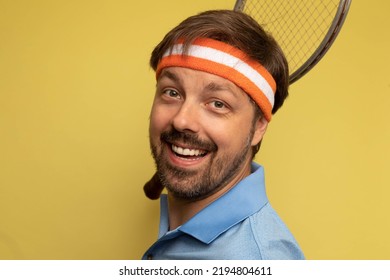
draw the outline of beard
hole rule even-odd
[[[219,154],[217,145],[211,141],[206,141],[199,139],[197,135],[177,131],[173,129],[172,131],[162,132],[158,146],[150,141],[152,154],[157,168],[157,173],[163,186],[165,186],[171,195],[179,199],[190,201],[196,201],[208,197],[224,187],[243,169],[251,149],[250,143],[254,133],[252,129],[248,138],[244,141],[242,149],[238,152],[233,153],[229,151]],[[196,170],[190,170],[171,165],[167,159],[168,148],[170,150],[170,143],[174,141],[179,141],[206,151],[210,153],[207,165],[203,166]]]

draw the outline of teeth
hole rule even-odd
[[[172,150],[176,153],[180,155],[189,156],[197,156],[205,154],[205,152],[201,150],[193,149],[184,148],[173,145],[172,146]]]

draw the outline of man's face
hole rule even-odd
[[[218,76],[204,72],[178,67],[170,67],[163,70],[157,82],[157,88],[150,118],[150,143],[153,155],[162,184],[168,189],[169,193],[178,198],[189,200],[197,200],[208,196],[225,187],[237,182],[250,173],[251,146],[255,145],[261,140],[267,124],[264,119],[254,122],[254,107],[247,95],[243,91],[230,81]]]

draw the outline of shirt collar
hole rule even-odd
[[[210,243],[227,230],[245,219],[262,208],[268,201],[265,190],[264,179],[264,172],[263,167],[253,162],[251,167],[253,172],[241,181],[234,187],[218,199],[199,212],[187,222],[177,229],[177,231],[187,234],[206,244]],[[160,238],[165,234],[168,227],[167,202],[166,196],[162,196],[161,201],[160,234]]]

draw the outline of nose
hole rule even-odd
[[[199,132],[200,125],[199,124],[199,113],[198,106],[192,102],[185,100],[178,109],[177,113],[174,116],[172,120],[172,126],[177,130],[181,132],[188,132],[195,133]]]

